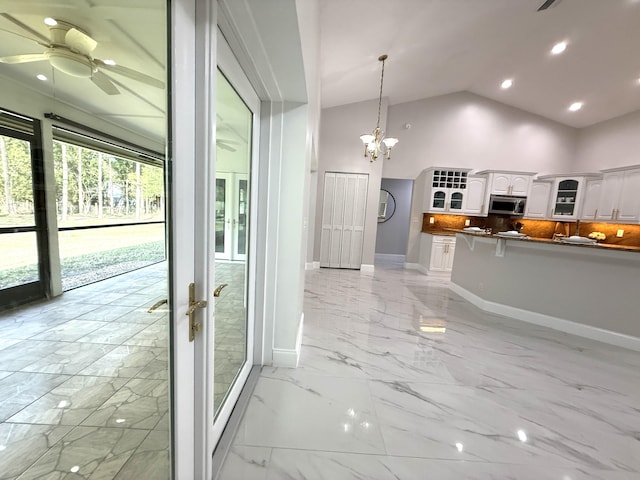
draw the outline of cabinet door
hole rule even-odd
[[[446,271],[445,251],[447,244],[440,242],[434,240],[433,244],[432,244],[429,268],[430,271]]]
[[[616,220],[622,222],[637,223],[640,219],[640,170],[630,170],[625,172],[619,199]]]
[[[530,218],[547,218],[548,214],[550,194],[552,185],[550,182],[534,181],[531,188],[531,192],[527,199],[525,217]]]
[[[455,243],[449,243],[445,249],[445,264],[444,266],[445,270],[451,272],[452,270],[454,258],[455,250]]]
[[[527,196],[529,192],[531,181],[531,176],[527,175],[511,175],[511,184],[510,195],[521,196]]]
[[[584,190],[581,213],[581,218],[585,220],[596,220],[602,187],[602,179],[596,179],[587,181]]]
[[[453,191],[450,195],[449,209],[454,213],[461,213],[463,204],[463,199],[464,197],[462,192],[458,191]]]
[[[431,203],[428,211],[445,211],[447,206],[446,201],[447,203],[446,192],[443,190],[438,190],[433,192]]]
[[[501,174],[497,173],[493,175],[491,185],[491,194],[502,194],[506,195],[510,194],[511,180],[511,175],[505,174]]]
[[[476,178],[468,178],[466,193],[464,200],[463,213],[472,214],[480,215],[484,213],[484,203],[486,182],[486,178],[482,177]]]
[[[617,208],[625,172],[612,172],[605,174],[603,180],[602,191],[598,205],[598,209],[596,217],[597,220],[613,220],[615,211]]]
[[[578,196],[581,180],[564,178],[564,179],[556,179],[554,194],[552,198],[552,218],[556,219],[567,220],[576,219],[577,217]]]

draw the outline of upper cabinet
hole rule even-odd
[[[598,179],[602,176],[598,174],[585,174],[574,176],[549,176],[540,178],[552,178],[554,182],[551,200],[550,218],[558,220],[575,220],[581,217],[581,213],[584,208],[583,201],[587,185],[589,180]],[[593,184],[589,186],[593,189]]]
[[[487,196],[493,194],[519,196],[528,196],[535,172],[514,172],[486,170],[476,173],[479,175],[486,175],[487,179]]]
[[[599,206],[603,182],[602,177],[587,178],[585,185],[580,218],[584,220],[596,220]]]
[[[467,191],[463,203],[463,213],[469,215],[486,215],[486,210],[484,202],[485,200],[486,178],[487,177],[475,175],[469,175],[467,178]]]
[[[533,180],[527,200],[524,218],[546,219],[549,213],[549,204],[553,182],[549,180]]]
[[[613,221],[623,223],[638,223],[640,220],[640,196],[638,193],[640,190],[640,166],[635,166],[618,169],[603,170],[604,173],[598,207],[595,218],[600,221]]]
[[[465,201],[467,190],[468,175],[469,169],[456,169],[432,167],[423,172],[426,176],[425,181],[425,186],[423,210],[429,212],[464,214],[463,205]]]

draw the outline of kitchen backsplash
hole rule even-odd
[[[500,216],[477,217],[457,215],[435,214],[424,213],[422,231],[426,233],[440,231],[444,229],[462,229],[468,226],[475,226],[483,228],[491,227],[494,232],[511,229],[518,222],[522,224],[521,232],[535,238],[552,238],[555,233],[567,235],[575,235],[576,222],[561,222],[542,220],[533,220],[517,218],[511,218]],[[587,236],[593,232],[602,232],[606,237],[603,243],[628,246],[640,246],[640,225],[604,223],[600,223],[581,221],[579,232],[581,236]],[[623,230],[623,237],[616,237],[618,230]],[[469,220],[469,225],[465,225],[465,220]],[[433,217],[433,223],[429,222]]]

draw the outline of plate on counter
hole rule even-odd
[[[485,230],[479,227],[467,227],[463,229],[463,231],[468,232],[477,232],[475,233],[485,232]]]
[[[580,237],[573,236],[569,237],[564,237],[559,240],[562,243],[577,244],[588,245],[592,245],[597,243],[596,239],[593,239],[585,237]]]
[[[496,233],[496,237],[497,236],[505,238],[518,238],[522,239],[523,238],[527,238],[527,235],[516,231],[503,231],[505,232],[500,232]]]

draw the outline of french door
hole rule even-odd
[[[216,179],[216,258],[220,260],[245,261],[247,256],[248,225],[247,224],[249,184],[248,174],[244,173],[216,172]]]
[[[193,65],[194,70],[174,71],[173,121],[172,180],[173,202],[171,226],[172,236],[172,282],[174,385],[174,447],[175,479],[212,479],[212,454],[252,368],[254,352],[254,330],[256,253],[256,216],[251,207],[256,205],[257,163],[260,101],[225,40],[215,29],[215,22],[210,21],[200,34],[196,31],[197,49],[211,60],[210,64],[194,57],[193,45],[178,35],[174,36],[174,53],[186,65]],[[188,28],[191,17],[215,19],[215,11],[209,2],[196,3],[196,12],[174,10],[174,29]],[[191,75],[203,80],[194,93],[187,86],[194,84]]]

